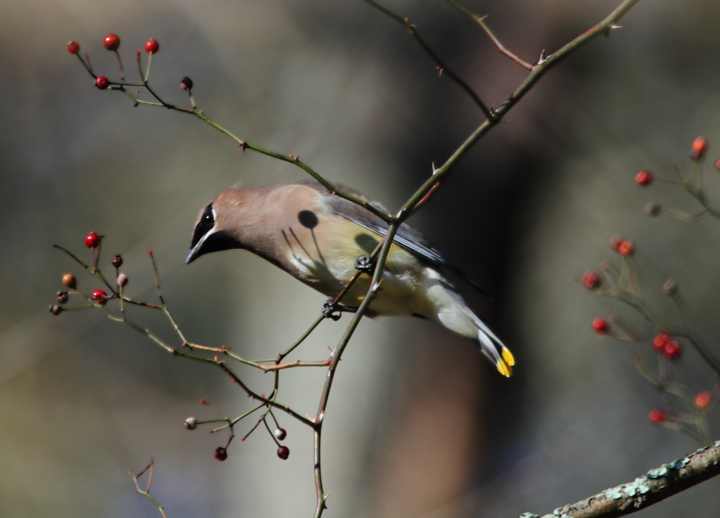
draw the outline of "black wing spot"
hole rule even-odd
[[[315,213],[307,210],[303,210],[298,213],[298,221],[305,227],[309,229],[313,229],[317,226],[319,222],[318,218]]]

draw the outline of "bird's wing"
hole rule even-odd
[[[330,195],[325,187],[314,179],[307,179],[296,183],[305,185],[321,193],[325,198],[327,205],[333,213],[341,216],[363,228],[382,237],[386,235],[389,227],[388,223],[377,217],[370,211],[354,203],[334,195]],[[393,241],[403,248],[426,261],[434,265],[449,267],[442,255],[428,242],[420,232],[407,224],[403,223],[395,234]],[[366,202],[387,213],[387,209],[378,202],[368,200],[358,191],[340,184],[333,184],[339,189]]]

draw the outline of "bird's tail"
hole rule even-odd
[[[489,328],[486,324],[473,314],[473,319],[478,329],[478,335],[476,341],[482,352],[496,367],[503,376],[508,377],[512,374],[512,368],[515,364],[514,357],[511,352],[493,332]]]

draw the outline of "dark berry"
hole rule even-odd
[[[193,81],[188,77],[184,77],[181,82],[181,86],[183,90],[191,90],[193,87]]]
[[[215,451],[215,458],[219,461],[225,461],[228,457],[226,448],[222,447],[218,447]]]
[[[109,85],[109,81],[106,77],[102,76],[99,76],[95,81],[95,86],[100,89],[103,90],[107,89]]]
[[[103,306],[106,304],[107,300],[107,293],[103,290],[99,289],[92,292],[92,299],[99,304]]]
[[[593,270],[588,270],[582,277],[582,283],[587,289],[594,290],[598,288],[601,284],[601,279],[597,272]]]
[[[85,241],[85,245],[89,248],[96,248],[99,246],[101,239],[99,235],[94,232],[91,232],[86,236]]]
[[[57,305],[52,305],[50,306],[49,307],[49,311],[54,315],[59,315],[62,311],[63,310],[61,306]]]
[[[592,322],[592,326],[593,330],[599,334],[605,334],[608,332],[609,328],[607,320],[600,318],[595,318]]]
[[[123,261],[122,257],[118,254],[117,254],[112,257],[111,262],[112,266],[116,268],[122,267]]]
[[[282,446],[278,448],[277,453],[278,457],[283,460],[286,460],[289,456],[290,451],[288,447],[284,446]]]
[[[279,440],[281,441],[285,439],[287,435],[287,433],[285,429],[281,428],[277,428],[274,432],[274,436]]]
[[[72,289],[76,288],[76,279],[73,274],[69,273],[65,273],[62,277],[62,283],[66,286]]]
[[[59,304],[63,304],[67,302],[68,300],[68,292],[66,291],[62,291],[62,290],[57,292],[57,300]]]
[[[635,182],[639,185],[646,186],[650,185],[653,181],[653,176],[651,172],[647,170],[642,170],[637,173],[635,177]]]
[[[80,50],[80,46],[77,42],[73,41],[70,41],[67,45],[67,50],[72,54],[78,54]]]
[[[103,43],[106,49],[111,50],[109,51],[114,51],[118,49],[120,44],[120,40],[118,36],[114,34],[108,34],[105,38]]]
[[[667,417],[667,413],[663,410],[657,408],[650,411],[648,415],[649,420],[655,425],[659,425],[666,421]]]
[[[159,49],[159,43],[154,39],[149,39],[145,44],[145,48],[146,52],[151,53],[157,53]]]

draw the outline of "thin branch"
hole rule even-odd
[[[484,20],[486,16],[481,16],[474,13],[464,6],[455,0],[445,0],[451,5],[480,25],[483,30],[491,40],[498,50],[500,52],[527,70],[533,70],[533,65],[524,60],[512,52],[504,46],[491,30]]]
[[[372,0],[363,0],[368,4],[402,25],[408,30],[411,35],[434,62],[441,73],[444,73],[460,86],[480,109],[486,118],[490,119],[495,118],[492,110],[483,102],[475,91],[443,62],[439,56],[434,52],[420,35],[416,26],[411,24],[408,18],[404,18]]]
[[[631,482],[611,488],[574,504],[570,504],[556,510],[551,514],[546,514],[541,518],[614,518],[630,514],[650,506],[720,474],[720,440],[711,447],[702,448],[688,456],[652,470]],[[527,513],[522,518],[540,518],[540,516]]]

